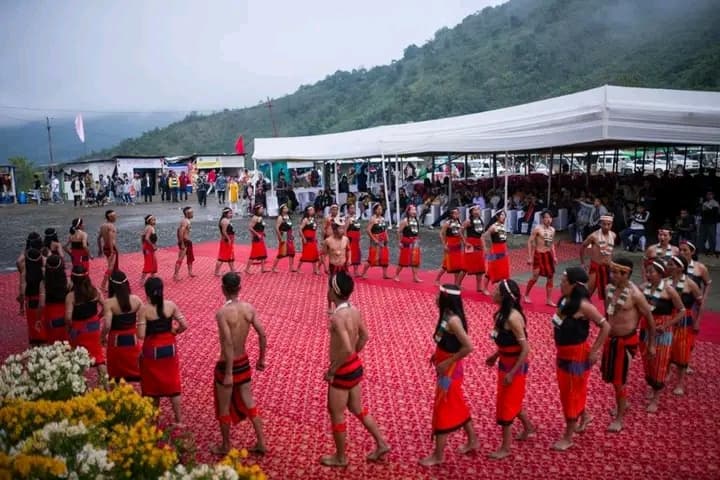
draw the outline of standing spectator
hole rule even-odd
[[[188,197],[188,186],[190,182],[189,177],[183,169],[180,175],[179,179],[180,195],[181,200],[187,201]]]
[[[590,216],[589,223],[585,227],[583,233],[583,237],[587,237],[591,233],[599,229],[600,227],[600,218],[608,214],[608,209],[603,205],[602,201],[599,197],[595,197],[593,201],[593,209]]]
[[[688,241],[694,244],[695,242],[695,233],[696,229],[694,219],[689,214],[689,210],[683,207],[680,211],[680,216],[676,219],[675,228],[677,237],[674,242],[678,243],[682,240]]]
[[[706,197],[706,201],[702,203],[701,210],[701,216],[700,235],[698,249],[705,249],[706,255],[714,254],[717,258],[716,245],[716,238],[717,226],[720,210],[720,204],[714,198],[714,192],[707,190]]]
[[[207,192],[209,187],[206,180],[205,174],[200,174],[197,179],[196,184],[196,189],[198,201],[200,206],[207,207]]]
[[[71,183],[71,190],[73,193],[74,207],[78,207],[78,202],[82,207],[82,200],[84,189],[84,185],[81,179],[77,176],[73,176],[73,179]]]
[[[60,182],[58,178],[53,174],[51,181],[51,185],[52,199],[53,203],[64,203],[64,202],[60,193]]]
[[[152,190],[154,181],[153,183],[150,173],[146,172],[142,184],[141,189],[145,203],[152,202],[153,191]]]
[[[34,176],[33,186],[33,190],[32,193],[34,197],[38,204],[39,206],[41,203],[41,191],[42,185],[38,175],[36,173]]]
[[[127,205],[133,205],[132,192],[132,185],[129,179],[125,178],[123,188],[123,196],[124,204]]]
[[[209,184],[208,193],[209,194],[216,189],[217,172],[213,169],[209,173],[207,177],[207,183]]]
[[[217,193],[218,205],[225,205],[227,184],[227,179],[222,170],[217,176],[215,180],[215,188]]]
[[[228,187],[227,186],[228,192],[228,199],[230,206],[233,210],[234,213],[236,213],[238,209],[239,193],[239,185],[235,177],[230,177]]]
[[[161,201],[164,202],[169,200],[169,192],[167,182],[168,181],[166,173],[162,173],[159,178],[158,183],[158,188],[161,193]]]
[[[179,187],[179,181],[174,171],[170,171],[168,179],[168,185],[171,195],[172,203],[178,203],[179,201],[178,197]]]
[[[139,202],[140,198],[142,194],[142,181],[139,174],[134,174],[132,181],[132,195],[133,199]]]

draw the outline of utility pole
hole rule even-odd
[[[46,117],[46,121],[48,136],[48,140],[49,154],[50,164],[53,165],[54,163],[53,152],[52,147],[51,128],[50,124],[49,117]]]
[[[267,100],[267,104],[266,104],[269,111],[270,116],[273,128],[274,136],[274,137],[278,137],[278,133],[277,129],[272,110],[272,106],[273,106],[270,98],[268,96]]]

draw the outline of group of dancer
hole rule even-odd
[[[497,350],[484,361],[490,367],[497,365],[496,421],[502,428],[502,445],[488,456],[499,460],[511,454],[511,427],[516,417],[524,426],[517,440],[534,438],[536,429],[523,407],[530,348],[523,305],[539,275],[547,278],[547,303],[557,308],[552,318],[558,388],[565,422],[564,432],[551,448],[562,452],[573,446],[575,434],[588,428],[593,419],[586,407],[589,374],[598,361],[603,380],[613,386],[616,405],[607,431],[621,432],[628,406],[626,383],[631,359],[639,349],[649,390],[647,412],[656,413],[672,364],[677,367],[676,395],[685,395],[685,381],[704,303],[711,284],[707,268],[694,258],[695,246],[687,241],[673,247],[668,229],[658,231],[659,243],[648,248],[643,263],[643,286],[629,280],[634,267],[630,259],[612,256],[616,238],[612,230],[612,216],[602,216],[599,229],[589,235],[580,249],[581,266],[566,268],[561,277],[557,306],[551,298],[556,259],[551,213],[543,211],[541,224],[532,230],[527,249],[534,273],[522,296],[519,285],[509,277],[504,212],[500,211],[486,229],[474,208],[465,222],[460,224],[458,210],[452,210],[440,233],[445,249],[441,272],[455,274],[455,283],[439,286],[438,319],[432,336],[437,348],[431,359],[437,374],[432,420],[435,449],[419,462],[426,466],[443,463],[448,434],[463,428],[468,439],[459,452],[469,453],[479,449],[469,407],[462,394],[463,362],[473,351],[461,295],[461,280],[468,274],[478,276],[476,289],[487,292],[493,282],[492,300],[497,304],[490,336]],[[88,278],[89,246],[82,219],[73,220],[67,245],[61,245],[54,230],[28,236],[26,247],[18,262],[22,301],[31,345],[65,341],[87,348],[102,379],[139,381],[143,396],[171,398],[176,422],[181,423],[179,359],[175,337],[189,327],[178,305],[163,296],[163,284],[151,259],[157,239],[153,216],[146,217],[142,240],[148,278],[144,283],[147,304],[131,293],[127,275],[119,270],[114,211],[108,211],[98,237],[98,252],[108,259],[100,290]],[[307,208],[301,222],[302,252],[299,264],[294,264],[293,230],[287,207],[281,207],[275,229],[281,244],[273,271],[281,258],[290,257],[290,270],[297,270],[303,262],[312,263],[318,275],[322,264],[329,274],[327,297],[330,320],[329,365],[324,376],[328,384],[328,408],[336,452],[320,459],[323,466],[347,466],[345,409],[349,410],[375,439],[375,449],[366,457],[370,461],[381,460],[391,451],[376,422],[362,403],[361,384],[365,372],[360,355],[370,337],[359,310],[349,303],[354,287],[353,274],[363,276],[371,266],[382,266],[386,279],[388,266],[387,231],[381,205],[376,205],[366,230],[371,241],[367,263],[360,274],[359,221],[351,204],[343,218],[335,205],[323,223],[324,240],[319,248],[313,207]],[[227,302],[216,313],[220,357],[213,370],[216,414],[223,442],[212,450],[221,456],[230,450],[230,426],[248,417],[258,437],[251,451],[262,455],[267,450],[261,418],[250,388],[252,369],[245,347],[251,329],[258,335],[259,355],[254,369],[264,371],[267,345],[264,328],[251,304],[238,300],[241,278],[234,270],[232,210],[224,209],[219,225],[221,240],[215,274],[228,262],[232,271],[222,276],[221,289]],[[419,264],[418,221],[413,207],[409,207],[399,227],[400,259],[395,279],[404,266],[412,268],[415,281]],[[262,207],[257,206],[249,225],[253,236],[247,272],[254,261],[266,261],[265,226]],[[191,207],[186,207],[177,233],[180,250],[174,273],[176,279],[184,258],[192,275]],[[604,314],[590,302],[594,291],[604,303]],[[588,341],[591,323],[600,331],[591,346]],[[66,274],[64,253],[69,253],[72,265],[69,279]],[[587,271],[584,267],[587,251],[592,259]]]

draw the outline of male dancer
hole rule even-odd
[[[672,256],[679,255],[679,248],[670,244],[672,233],[669,227],[664,227],[658,229],[657,238],[658,236],[658,243],[647,248],[645,254],[643,261],[643,279],[647,279],[646,273],[649,266],[656,260],[660,260],[665,264],[670,260]]]
[[[327,296],[328,308],[328,314],[332,314],[331,284],[333,276],[340,271],[348,272],[350,263],[349,240],[345,235],[345,225],[342,217],[335,217],[331,227],[332,234],[324,239],[323,244],[323,252],[328,256],[329,278],[329,284]]]
[[[604,215],[600,217],[600,229],[595,231],[587,236],[580,248],[580,260],[582,265],[585,266],[585,254],[587,249],[591,248],[591,260],[588,274],[589,278],[588,285],[588,292],[591,297],[597,288],[598,296],[601,300],[605,300],[605,292],[609,279],[609,267],[616,238],[616,234],[612,231],[613,217],[609,215]]]
[[[634,263],[629,258],[618,258],[610,264],[610,282],[606,290],[605,306],[607,319],[610,326],[610,332],[604,344],[601,365],[602,378],[605,382],[613,385],[615,391],[616,407],[611,413],[615,417],[608,427],[609,432],[619,433],[623,428],[624,415],[628,407],[626,387],[627,377],[631,358],[634,357],[639,345],[638,328],[641,315],[646,319],[650,333],[649,355],[654,355],[655,348],[654,341],[655,326],[652,314],[652,310],[643,293],[630,279]]]
[[[188,277],[195,277],[192,271],[192,266],[194,262],[194,257],[193,244],[191,238],[191,221],[195,215],[191,206],[187,206],[182,209],[183,215],[177,231],[177,237],[179,250],[178,257],[175,265],[175,269],[173,278],[177,281],[180,280],[179,276],[179,272],[183,259],[186,257],[187,261]]]
[[[107,259],[107,268],[104,274],[101,286],[101,290],[106,291],[109,278],[114,271],[119,270],[119,252],[117,246],[117,231],[115,224],[118,215],[112,209],[105,212],[105,216],[106,222],[101,225],[97,240],[98,252],[98,256],[104,255]]]
[[[345,467],[349,463],[345,454],[346,428],[344,413],[346,408],[357,417],[376,441],[376,449],[367,456],[368,461],[380,461],[390,450],[374,419],[362,405],[360,382],[363,376],[363,365],[358,355],[368,341],[368,333],[359,311],[349,304],[348,300],[354,288],[354,283],[350,275],[342,271],[332,276],[330,294],[336,308],[330,319],[330,365],[325,375],[325,380],[329,383],[328,396],[328,404],[336,450],[335,454],[321,457],[321,463],[326,466],[335,467]]]
[[[531,303],[530,296],[530,292],[540,276],[546,277],[546,305],[556,307],[556,304],[552,301],[553,279],[557,262],[557,258],[554,241],[555,230],[552,226],[553,219],[552,214],[549,210],[543,210],[541,215],[542,223],[533,229],[528,242],[528,264],[531,264],[533,268],[533,275],[527,284],[524,299],[525,303]]]
[[[339,218],[339,208],[337,204],[333,203],[330,207],[329,215],[323,219],[323,240],[329,238],[333,235],[334,224],[335,220]],[[325,263],[325,253],[324,249],[320,249],[320,262],[325,273],[329,273],[328,268]],[[331,271],[329,275],[332,275]]]
[[[248,451],[261,455],[265,454],[266,448],[262,422],[250,388],[251,374],[251,367],[245,348],[251,326],[258,335],[259,347],[259,355],[255,369],[262,372],[265,368],[266,338],[263,326],[260,322],[252,305],[238,300],[241,283],[240,276],[235,272],[228,272],[222,278],[222,292],[227,302],[216,313],[221,351],[221,358],[217,363],[214,370],[214,387],[216,415],[220,425],[222,443],[211,450],[214,455],[225,456],[230,450],[230,425],[238,423],[246,418],[250,419],[257,437],[256,444]]]

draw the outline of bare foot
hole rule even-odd
[[[326,456],[321,456],[320,462],[323,466],[334,467],[347,467],[348,463],[347,459],[339,459],[334,455],[330,455]]]
[[[262,268],[261,273],[267,273],[271,271],[272,270],[267,269],[263,269]]]
[[[390,452],[390,447],[387,445],[382,445],[384,446],[377,447],[374,451],[367,455],[366,459],[370,462],[378,462],[382,460],[384,456]]]
[[[486,289],[482,289],[481,292],[483,294],[487,296],[490,296],[490,292]]]
[[[395,276],[394,279],[395,282],[400,282],[400,280],[399,276]]]
[[[684,389],[682,386],[678,386],[673,390],[673,394],[679,396],[683,396],[685,393]]]
[[[178,276],[177,274],[173,276],[173,280],[176,281],[180,281],[180,279],[179,274]]]
[[[222,445],[218,445],[211,448],[210,451],[213,455],[220,456],[225,456],[229,453],[230,449],[229,448]]]
[[[290,271],[293,273],[296,273],[300,270],[296,269],[291,269]]]
[[[576,433],[584,433],[592,422],[593,422],[594,418],[594,417],[590,415],[586,415],[581,418],[581,419],[575,430]]]
[[[313,272],[315,275],[319,275],[317,276],[321,275],[320,271],[315,271]]]
[[[279,273],[279,270],[275,268],[273,268],[272,271],[274,273]]]
[[[689,365],[686,370],[686,374],[689,375],[695,374],[694,373],[694,371]]]
[[[529,297],[529,295],[528,297],[527,295],[523,297],[523,302],[527,304],[531,304],[532,302]]]
[[[192,278],[198,277],[197,276],[197,275],[193,273],[189,273],[188,276]]]
[[[415,278],[412,280],[416,283],[421,283],[424,281],[418,278]]]
[[[615,419],[614,421],[610,423],[607,429],[608,432],[617,433],[621,432],[623,428],[623,425],[621,420]]]
[[[391,279],[392,277],[385,275],[384,274],[383,279]],[[398,280],[400,279],[396,280],[396,281],[400,281]]]
[[[557,307],[557,304],[550,300],[547,300],[546,303],[547,306],[553,307]]]
[[[249,269],[246,269],[242,272],[245,274],[249,276],[249,275],[253,275],[252,274]]]
[[[649,413],[656,413],[658,409],[658,405],[657,401],[651,401],[649,405],[647,406],[646,411]]]
[[[266,454],[267,453],[267,449],[265,445],[263,444],[257,444],[247,450],[251,454],[262,456]]]
[[[442,458],[438,458],[434,455],[431,455],[427,457],[422,459],[418,462],[420,465],[428,467],[438,465],[444,462]]]
[[[221,276],[220,273],[216,272],[215,271],[214,276],[219,277]]]
[[[472,442],[474,443],[467,443],[458,448],[458,452],[465,455],[472,453],[478,450],[479,446],[477,442]]]
[[[609,410],[610,417],[616,417],[617,415],[617,407],[614,407]],[[625,410],[626,414],[629,409],[630,409],[631,405],[629,402],[626,402]]]
[[[525,441],[531,438],[532,438],[536,437],[537,433],[537,431],[535,427],[531,427],[530,429],[524,429],[514,438],[518,441]]]
[[[365,279],[367,279],[367,275],[365,274],[364,274],[360,276],[360,278]]]
[[[512,453],[508,450],[506,450],[502,448],[494,452],[487,454],[488,458],[495,460],[500,460],[506,458]]]
[[[565,451],[572,447],[573,446],[573,442],[569,440],[564,439],[560,439],[554,444],[553,444],[551,448],[556,451]]]

